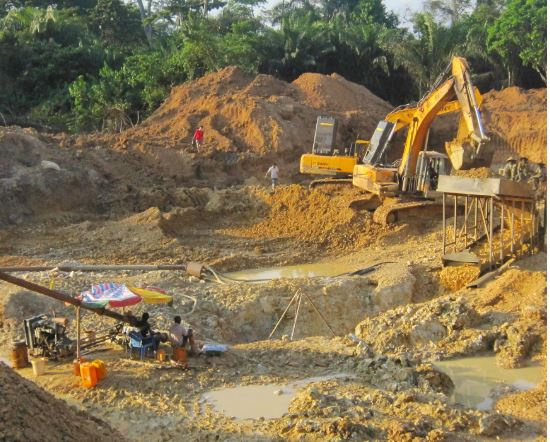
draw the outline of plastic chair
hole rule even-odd
[[[147,351],[150,347],[155,352],[155,342],[152,336],[144,337],[138,332],[133,331],[128,334],[130,340],[129,343],[130,353],[134,349],[139,349],[140,353],[140,360],[144,360]]]

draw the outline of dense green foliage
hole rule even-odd
[[[518,85],[526,87],[544,86],[546,82],[546,2],[539,0],[429,0],[423,11],[406,18],[408,22],[400,24],[397,16],[387,9],[382,0],[285,0],[266,11],[262,0],[132,0],[57,0],[0,0],[0,121],[42,125],[69,130],[120,130],[140,121],[152,112],[168,94],[172,86],[233,64],[250,73],[267,73],[289,81],[305,72],[338,73],[350,80],[363,84],[376,94],[396,104],[418,99],[435,80],[448,63],[451,55],[464,55],[471,63],[473,72],[485,88]]]

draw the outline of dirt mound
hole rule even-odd
[[[512,87],[499,91],[492,91],[484,95],[484,101],[482,107],[482,115],[485,126],[491,138],[491,142],[496,148],[493,163],[503,163],[508,156],[525,156],[532,162],[546,162],[547,129],[547,119],[546,115],[547,107],[546,89],[540,89],[524,90],[516,87]]]
[[[452,291],[457,291],[476,279],[480,273],[480,267],[468,265],[463,265],[459,266],[451,266],[443,268],[440,274],[440,281],[443,286]]]
[[[457,176],[472,178],[488,178],[495,177],[499,176],[488,167],[482,167],[480,168],[476,168],[468,170],[459,170],[453,171],[453,174]]]
[[[102,177],[93,169],[81,166],[73,157],[52,147],[33,130],[15,128],[0,128],[0,150],[2,154],[0,160],[0,197],[3,209],[0,213],[0,225],[21,223],[25,217],[46,215],[51,216],[57,212],[69,210],[84,206],[96,206],[98,201],[98,191],[103,182]]]
[[[298,88],[303,95],[305,103],[317,109],[332,110],[344,112],[358,110],[364,111],[376,116],[384,115],[391,110],[387,102],[376,96],[363,86],[346,80],[345,78],[337,74],[327,75],[312,73],[305,73],[295,80],[292,84]]]
[[[352,83],[337,75],[327,76],[307,73],[291,84],[276,79],[269,75],[248,76],[235,67],[228,67],[218,72],[207,75],[198,80],[175,87],[168,98],[146,121],[116,137],[115,145],[120,148],[134,147],[148,149],[155,147],[189,150],[194,129],[201,124],[205,130],[205,142],[199,156],[210,158],[217,152],[235,153],[252,152],[260,156],[277,154],[281,160],[295,163],[299,155],[308,150],[312,143],[314,127],[317,115],[324,112],[330,112],[341,119],[344,127],[337,141],[346,144],[354,138],[351,132],[368,137],[378,122],[392,107],[360,85]]]
[[[357,198],[361,193],[354,188],[341,189],[337,187],[309,190],[298,185],[291,185],[278,188],[274,194],[270,194],[264,191],[258,196],[265,201],[268,209],[264,219],[253,225],[248,227],[226,230],[231,234],[248,237],[277,238],[295,238],[310,243],[315,243],[324,248],[341,251],[360,247],[366,244],[369,238],[381,228],[371,223],[371,214],[365,211],[358,213],[348,207],[350,202]]]
[[[49,441],[72,440],[93,441],[97,440],[114,441],[125,440],[121,434],[111,428],[104,422],[87,413],[75,410],[62,400],[56,398],[33,383],[21,377],[0,361],[0,385],[2,385],[2,394],[0,394],[0,419],[3,423],[0,427],[0,439],[8,441]]]

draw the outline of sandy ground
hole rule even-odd
[[[248,77],[232,67],[189,84],[175,87],[170,97],[146,122],[121,134],[52,135],[19,128],[0,128],[0,201],[0,266],[72,263],[135,264],[202,262],[222,272],[320,262],[334,275],[373,266],[373,271],[361,276],[289,278],[258,283],[216,284],[175,272],[18,273],[21,277],[74,295],[96,283],[109,281],[163,288],[174,296],[173,305],[133,307],[135,315],[147,310],[156,329],[166,330],[177,313],[193,329],[199,342],[228,344],[229,350],[220,357],[193,356],[186,371],[167,363],[134,361],[122,349],[112,345],[92,356],[106,361],[109,375],[95,389],[84,389],[72,372],[71,361],[49,362],[46,374],[35,379],[29,367],[18,372],[54,396],[35,391],[45,406],[57,411],[60,400],[106,422],[130,440],[432,440],[544,440],[546,436],[546,381],[524,392],[509,384],[491,391],[492,406],[482,411],[453,402],[454,381],[431,364],[451,358],[494,356],[497,365],[511,370],[546,364],[546,250],[520,256],[512,266],[482,288],[466,289],[464,284],[477,276],[474,268],[441,268],[441,213],[432,212],[401,217],[399,224],[383,227],[373,223],[371,211],[350,208],[350,203],[362,195],[352,187],[326,187],[308,191],[297,171],[299,155],[310,150],[315,117],[321,112],[336,115],[343,121],[337,142],[341,145],[370,132],[391,107],[365,89],[340,77],[305,74],[290,85],[267,76]],[[514,88],[486,94],[483,116],[497,151],[495,168],[505,155],[526,154],[532,162],[546,159],[546,90],[524,91]],[[242,385],[284,384],[317,376],[330,376],[299,389],[284,415],[273,419],[237,420],[216,411],[203,397],[209,390]],[[54,312],[72,319],[70,334],[74,336],[74,310],[48,298],[2,283],[0,287],[0,356],[7,357],[12,339],[22,338],[21,320],[37,314]],[[275,159],[281,164],[283,185],[271,194],[262,180],[268,164]],[[297,291],[306,294],[291,342],[295,308],[291,308],[271,340],[267,338]],[[429,148],[440,148],[455,126],[447,117],[435,126]],[[33,415],[27,412],[18,422],[9,403],[0,416],[12,429],[33,427]],[[115,325],[110,319],[89,313],[83,316],[83,330],[105,330]],[[207,128],[204,149],[194,153],[189,146],[190,134],[199,123]],[[29,384],[8,372],[11,396],[29,390]],[[323,322],[309,300],[324,314],[335,335]],[[14,432],[10,440],[29,440],[25,432]],[[58,428],[70,440],[75,428]],[[44,440],[56,440],[55,435],[44,432]],[[0,382],[0,394],[9,391]]]
[[[22,274],[31,280],[75,293],[95,282],[108,280],[163,287],[175,296],[174,306],[141,306],[133,309],[136,315],[147,308],[157,329],[167,329],[174,314],[180,314],[195,331],[198,341],[230,344],[229,352],[220,357],[191,357],[188,371],[153,361],[131,361],[124,351],[115,348],[92,356],[107,361],[109,377],[92,390],[83,389],[69,362],[50,363],[47,374],[34,379],[29,368],[19,372],[60,398],[104,420],[132,440],[172,440],[184,437],[196,440],[338,440],[343,439],[422,440],[476,440],[497,437],[506,441],[545,436],[546,382],[530,392],[515,392],[512,388],[495,393],[498,401],[490,411],[470,410],[452,402],[449,395],[453,389],[450,379],[433,368],[429,363],[445,358],[495,354],[501,366],[516,367],[546,361],[546,254],[524,258],[483,289],[450,291],[440,283],[441,268],[438,251],[441,239],[440,222],[412,221],[371,234],[364,232],[364,246],[339,256],[326,252],[324,261],[339,268],[353,270],[384,262],[377,270],[364,276],[329,278],[286,279],[256,284],[209,284],[174,272],[121,273]],[[184,227],[170,232],[179,246],[167,247],[160,242],[166,235],[159,226],[157,212],[119,220],[89,221],[90,229],[80,223],[47,230],[27,225],[17,232],[26,240],[13,241],[5,234],[4,248],[10,246],[17,263],[73,261],[90,262],[135,262],[155,253],[133,255],[128,250],[156,250],[168,262],[181,262],[180,250],[188,250],[190,234]],[[318,245],[306,236],[283,236],[260,242],[259,235],[266,235],[270,219],[279,219],[273,206],[280,206],[280,200],[266,194],[268,209],[254,216],[262,233],[255,237],[250,220],[232,228],[247,234],[225,236],[226,228],[223,222],[204,223],[198,230],[208,241],[208,250],[233,250],[233,260],[205,254],[207,247],[196,246],[197,259],[212,257],[209,262],[221,270],[318,260]],[[311,377],[344,373],[350,377],[317,382],[301,389],[282,418],[238,421],[217,412],[202,399],[210,389],[256,384],[282,384]],[[74,317],[74,312],[39,296],[2,284],[4,351],[11,337],[20,335],[19,320],[55,307],[57,313]],[[295,341],[289,341],[294,314],[288,315],[271,341],[266,338],[298,288],[308,294],[339,336],[334,338],[310,305],[304,304],[296,328]],[[120,225],[128,226],[121,242],[106,241],[96,245],[100,255],[89,261],[78,244],[93,244],[110,232],[121,232]],[[112,321],[89,313],[83,317],[84,329],[102,329],[114,325]],[[131,237],[144,241],[144,231],[151,236],[137,247],[128,244]],[[314,215],[320,195],[315,195],[308,210]],[[345,336],[353,332],[364,342],[359,345]],[[292,200],[297,189],[280,189]]]

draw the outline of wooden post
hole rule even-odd
[[[445,255],[446,251],[446,193],[443,193],[443,205],[442,209],[443,223],[443,244],[442,242],[443,250],[443,255]]]
[[[511,220],[511,236],[510,251],[513,255],[515,244],[515,236],[514,238],[515,232],[514,228],[515,220],[515,200],[512,200]]]
[[[503,261],[504,253],[504,204],[504,200],[502,200],[500,206],[501,210],[500,227],[500,260]]]
[[[302,294],[300,294],[297,305],[296,309],[295,316],[291,333],[290,339],[292,342],[294,335],[296,326],[299,314],[301,304],[302,300]]]
[[[475,196],[474,199],[474,240],[475,242],[478,238],[477,236],[478,218],[478,201],[479,197]]]
[[[299,293],[299,290],[298,290],[291,299],[289,303],[281,316],[273,329],[270,334],[268,338],[268,339],[272,339],[271,338],[278,327],[280,323],[281,323],[290,307]]]
[[[76,306],[76,322],[77,334],[76,353],[76,357],[77,361],[80,361],[80,356],[81,358],[80,352],[81,332],[81,317],[80,306]]]
[[[493,197],[491,197],[491,204],[489,208],[489,268],[493,269],[493,213],[494,205]]]
[[[455,253],[457,250],[457,239],[456,235],[457,225],[457,195],[454,195],[454,212],[453,231],[453,240],[454,242],[453,249]]]

